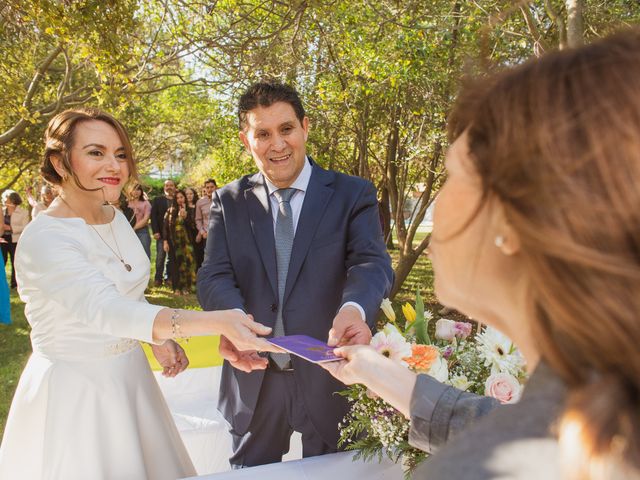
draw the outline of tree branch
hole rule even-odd
[[[27,109],[28,115],[32,115],[31,109],[32,105],[32,101],[36,91],[43,77],[55,59],[63,50],[62,46],[59,45],[47,55],[36,71],[29,86],[23,102],[23,107]],[[0,145],[6,144],[18,137],[25,131],[29,124],[28,120],[22,116],[14,125],[0,135]]]
[[[567,35],[565,22],[561,15],[557,11],[553,6],[550,0],[545,0],[544,2],[546,11],[550,18],[556,25],[558,29],[558,35],[559,49],[564,49],[567,45],[566,35]]]
[[[539,58],[548,48],[540,33],[536,22],[532,15],[530,10],[528,6],[521,6],[520,9],[524,16],[525,22],[532,37],[534,42],[534,55]]]

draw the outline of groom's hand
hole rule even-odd
[[[225,336],[220,336],[219,353],[225,359],[235,368],[248,373],[254,370],[265,369],[268,363],[267,359],[259,356],[256,350],[239,351]]]
[[[334,319],[332,328],[329,332],[328,343],[329,346],[366,345],[368,345],[372,337],[371,331],[369,327],[362,317],[359,310],[352,306],[346,306],[340,310]]]

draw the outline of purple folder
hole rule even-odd
[[[285,350],[290,353],[303,358],[313,363],[320,363],[341,360],[342,358],[333,354],[334,347],[330,347],[325,343],[312,337],[305,335],[291,335],[289,336],[283,336],[266,339],[271,343]]]

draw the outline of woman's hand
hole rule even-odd
[[[189,364],[188,359],[182,347],[173,340],[167,340],[161,345],[151,345],[151,348],[154,355],[159,364],[163,367],[163,376],[168,377],[174,377],[186,369]]]
[[[392,361],[383,356],[370,346],[358,345],[353,346],[347,346],[334,349],[334,353],[338,356],[342,357],[344,360],[329,362],[324,362],[319,364],[328,371],[336,378],[346,385],[350,385],[359,383],[367,385],[370,377],[378,373],[384,375],[385,369]]]
[[[169,253],[170,247],[169,249],[169,244],[167,240],[164,240],[163,243],[163,249],[165,253]]]
[[[416,381],[416,374],[400,363],[383,356],[370,346],[347,346],[334,349],[334,353],[345,360],[321,363],[321,366],[330,372],[333,376],[347,385],[358,383],[365,385],[374,394],[382,398],[393,406],[408,418],[410,417],[410,404],[412,392]]]
[[[183,207],[182,206],[179,210],[178,214],[180,217],[181,218],[186,218],[187,214],[186,209]]]
[[[220,326],[220,334],[225,336],[233,345],[239,351],[244,351],[251,350],[280,353],[283,351],[257,335],[268,335],[272,329],[254,321],[252,316],[237,310],[228,310],[223,312],[224,316],[223,322]]]

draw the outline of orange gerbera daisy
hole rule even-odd
[[[436,347],[429,345],[414,344],[412,347],[412,356],[403,359],[411,369],[418,371],[427,371],[438,358],[440,353]]]

